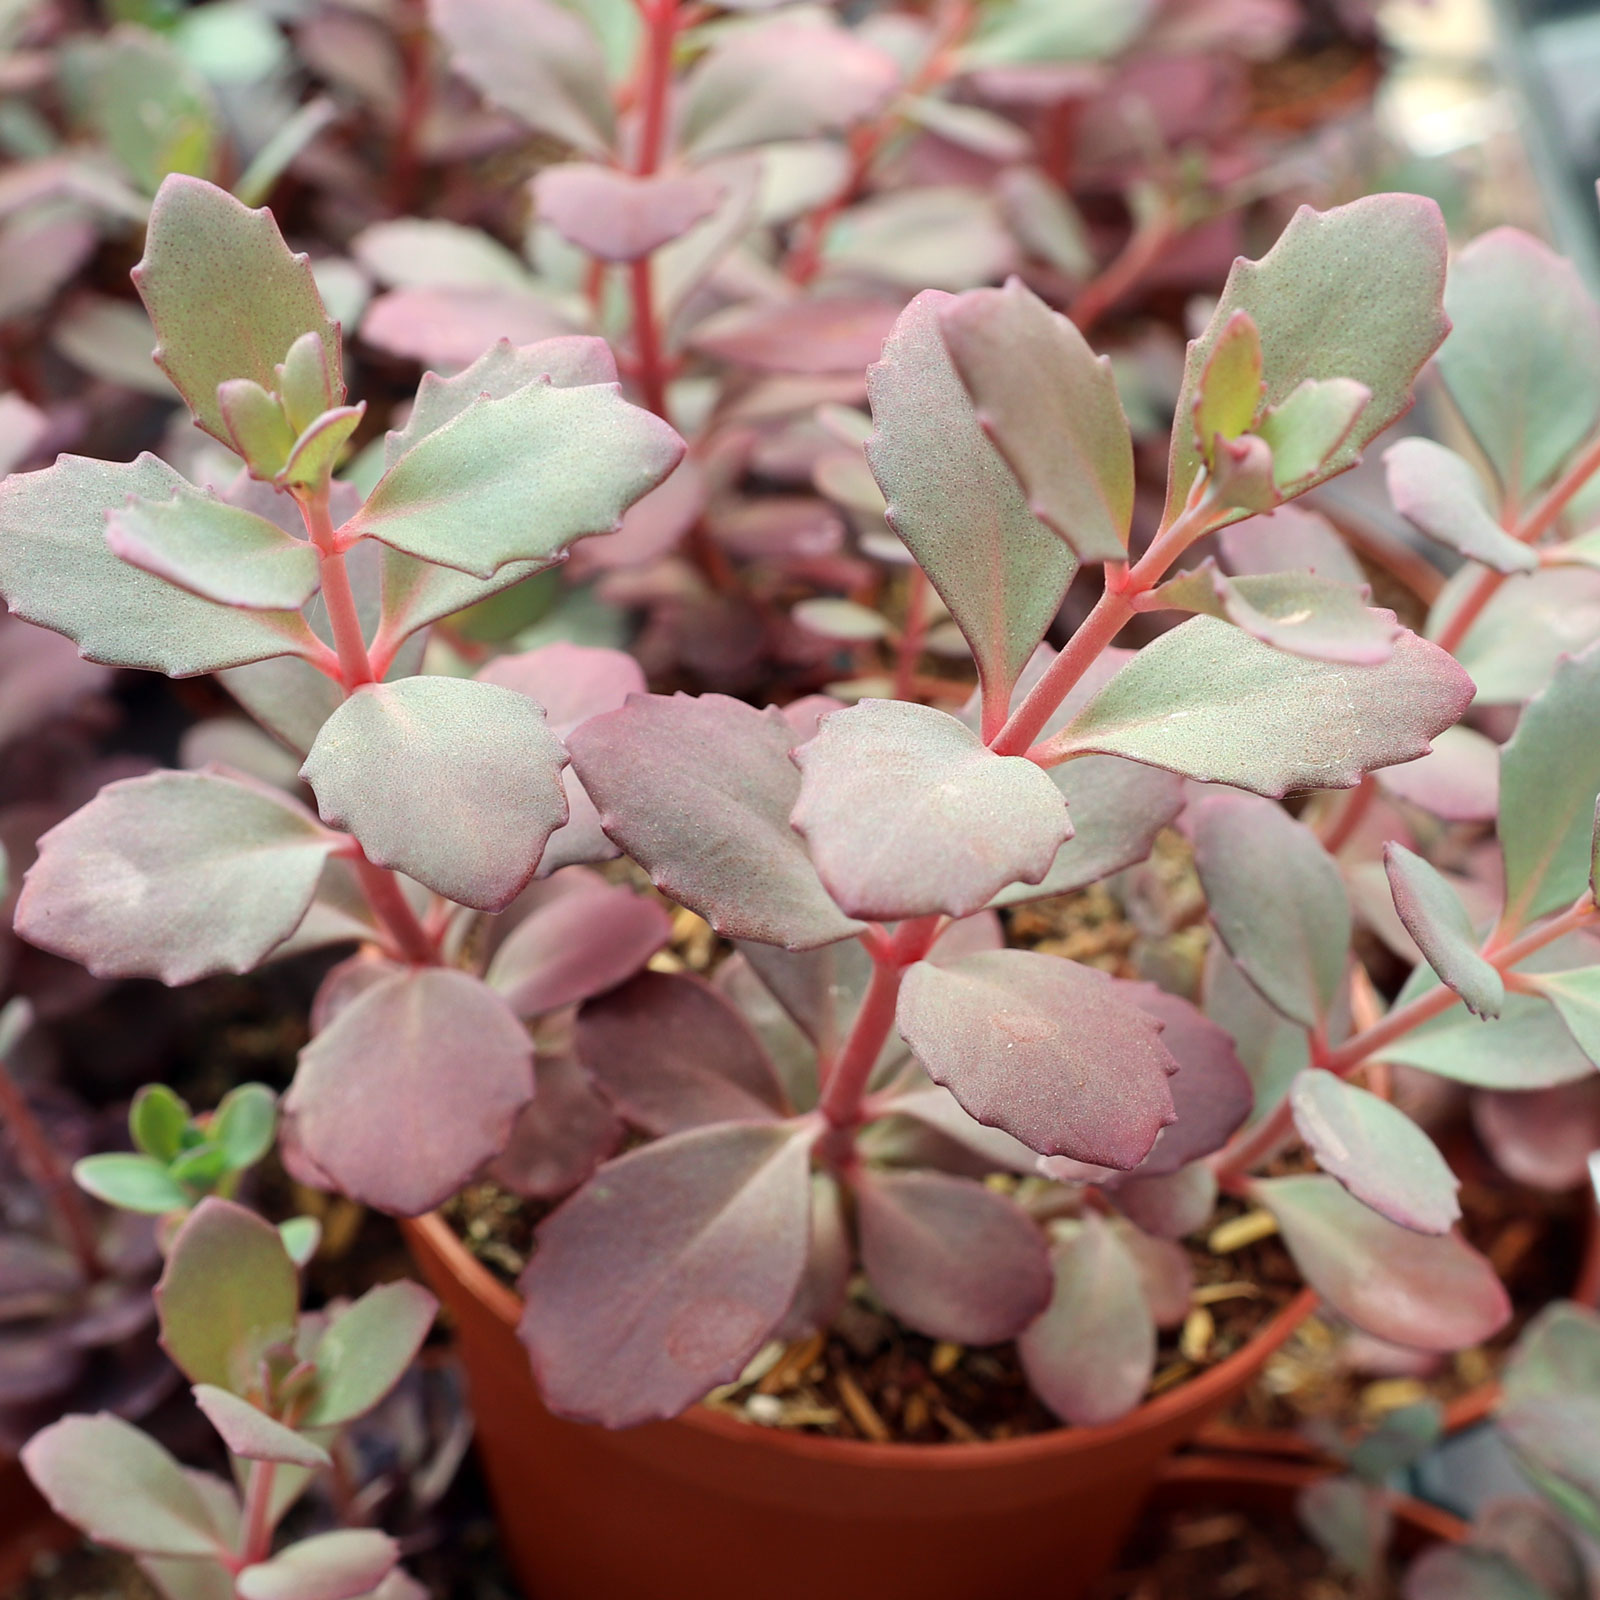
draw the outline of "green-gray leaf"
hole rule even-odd
[[[164,1163],[148,1155],[109,1153],[84,1157],[73,1165],[73,1178],[82,1189],[106,1203],[124,1210],[157,1215],[188,1208],[192,1197],[168,1171]]]

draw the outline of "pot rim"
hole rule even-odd
[[[915,1465],[933,1470],[967,1470],[980,1465],[1018,1464],[1041,1457],[1091,1453],[1133,1435],[1161,1430],[1184,1415],[1220,1401],[1282,1344],[1319,1304],[1318,1295],[1305,1287],[1238,1350],[1196,1378],[1172,1388],[1111,1423],[1086,1427],[1066,1425],[1048,1432],[995,1441],[939,1443],[878,1442],[836,1438],[763,1427],[696,1405],[669,1422],[730,1442],[761,1443],[783,1454],[857,1465]],[[517,1295],[475,1258],[440,1213],[402,1220],[402,1229],[454,1276],[514,1338],[523,1306]]]

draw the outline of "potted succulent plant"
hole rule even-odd
[[[520,1314],[489,1279],[436,1219],[414,1230],[423,1266],[460,1320],[490,1472],[524,1576],[549,1596],[651,1582],[662,1561],[708,1596],[745,1587],[762,1550],[824,1532],[769,1593],[866,1583],[881,1593],[968,1594],[982,1581],[1080,1586],[1111,1553],[1164,1458],[1244,1381],[1306,1303],[1282,1312],[1239,1356],[1145,1404],[1161,1306],[1188,1297],[1178,1239],[1208,1224],[1219,1191],[1279,1232],[1309,1286],[1358,1326],[1398,1342],[1447,1350],[1492,1334],[1509,1310],[1490,1265],[1455,1234],[1455,1180],[1425,1133],[1351,1075],[1461,1016],[1529,1015],[1587,1064],[1595,1047],[1590,840],[1600,758],[1575,737],[1595,706],[1596,652],[1555,662],[1500,759],[1504,903],[1484,939],[1447,878],[1403,846],[1386,859],[1397,914],[1428,960],[1388,1014],[1350,1023],[1352,910],[1339,871],[1313,830],[1275,802],[1290,791],[1357,789],[1370,771],[1422,759],[1471,704],[1474,684],[1450,653],[1315,571],[1171,571],[1196,544],[1342,473],[1409,404],[1416,375],[1444,338],[1445,239],[1431,203],[1395,194],[1296,218],[1267,257],[1238,264],[1186,367],[1160,527],[1133,552],[1133,448],[1108,365],[1022,284],[912,300],[871,375],[871,461],[896,530],[972,646],[980,692],[966,716],[890,699],[758,709],[720,696],[651,696],[621,653],[559,646],[490,662],[474,679],[416,670],[426,625],[561,558],[574,539],[605,532],[678,462],[682,444],[664,421],[623,401],[599,340],[496,347],[453,380],[426,379],[365,500],[332,476],[362,411],[344,403],[338,331],[272,221],[197,179],[170,178],[156,198],[138,283],[161,339],[158,358],[203,425],[247,465],[226,497],[197,488],[151,457],[125,466],[69,458],[0,487],[0,593],[21,617],[68,633],[93,660],[222,678],[302,765],[317,806],[240,771],[164,772],[115,784],[43,838],[16,910],[22,936],[104,973],[183,981],[317,945],[361,944],[326,980],[283,1116],[294,1171],[402,1216],[426,1213],[499,1157],[564,1202],[540,1225]],[[962,1344],[1015,1340],[1033,1388],[1067,1427],[1000,1444],[928,1447],[795,1437],[687,1410],[771,1342],[828,1325],[860,1268],[880,1304],[911,1329]],[[1216,939],[1205,1004],[1000,942],[993,908],[1086,885],[1134,863],[1184,810]],[[638,969],[668,934],[660,904],[580,870],[621,851],[741,951],[712,984]],[[1592,420],[1527,486],[1540,508],[1508,538],[1529,553],[1590,474]],[[1102,597],[1059,653],[1041,643],[1079,566],[1102,569]],[[1134,653],[1112,645],[1131,618],[1189,615]],[[627,1127],[648,1141],[613,1157]]]

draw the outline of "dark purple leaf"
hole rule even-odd
[[[846,1223],[843,1197],[838,1182],[828,1173],[814,1172],[811,1179],[811,1225],[804,1270],[790,1306],[771,1336],[788,1343],[829,1328],[845,1301],[854,1267],[854,1249]]]
[[[519,1331],[547,1404],[560,1414],[617,1428],[677,1414],[718,1384],[735,1378],[791,1306],[805,1266],[810,1208],[809,1155],[815,1129],[805,1123],[724,1123],[676,1134],[612,1161],[540,1226],[536,1252],[519,1285],[526,1307]]]
[[[1145,1177],[1141,1169],[1103,1187],[1112,1204],[1138,1228],[1162,1240],[1183,1239],[1205,1227],[1215,1208],[1218,1186],[1214,1173],[1204,1162],[1196,1161],[1169,1174]]]
[[[884,1305],[908,1326],[933,1338],[986,1346],[1015,1336],[1044,1309],[1050,1298],[1050,1273],[1043,1235],[1018,1205],[973,1181],[933,1171],[886,1172],[863,1167],[854,1176],[862,1266]]]
[[[769,1057],[744,1017],[710,985],[690,975],[646,973],[582,1008],[576,1029],[575,1054],[622,1117],[653,1134],[673,1133],[702,1124],[775,1118],[784,1112],[783,1093]]]
[[[505,1148],[492,1164],[489,1173],[501,1186],[530,1199],[554,1199],[563,1196],[589,1178],[597,1166],[614,1154],[624,1139],[624,1126],[581,1066],[568,1055],[541,1056],[535,1067],[535,1096],[518,1114]]]
[[[462,972],[428,967],[397,973],[368,988],[301,1052],[297,1073],[283,1104],[305,1155],[347,1195],[388,1212],[415,1216],[436,1206],[504,1147],[517,1112],[532,1096],[531,1042],[510,1009],[484,984]]]
[[[1588,1179],[1590,1153],[1600,1149],[1600,1079],[1591,1074],[1576,1082],[1522,1092],[1482,1091],[1471,1097],[1473,1123],[1497,1166],[1517,1183],[1554,1191],[1576,1188]]]
[[[900,995],[897,1020],[900,1032],[934,1080],[945,1085],[977,1121],[1004,1129],[1035,1150],[1125,1170],[1136,1167],[1149,1152],[1160,1129],[1175,1119],[1168,1077],[1178,1066],[1159,1041],[1159,1024],[1123,997],[1109,978],[1094,969],[1037,952],[1006,950],[968,956],[944,968],[922,961],[908,971]]]

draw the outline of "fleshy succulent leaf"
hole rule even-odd
[[[1159,1023],[1127,1000],[1104,974],[1080,964],[1037,952],[1003,950],[967,956],[943,966],[921,961],[906,972],[896,1016],[901,1034],[935,1081],[946,1086],[977,1121],[1005,1130],[1036,1151],[1126,1170],[1139,1165],[1174,1112],[1168,1077],[1178,1066],[1159,1041]]]
[[[334,1312],[313,1353],[317,1376],[316,1396],[303,1421],[315,1428],[339,1426],[365,1414],[378,1404],[400,1380],[423,1343],[438,1308],[433,1296],[420,1286],[406,1281],[374,1286],[344,1310]]]
[[[187,1209],[192,1198],[177,1179],[170,1174],[166,1163],[147,1155],[113,1152],[87,1156],[74,1163],[71,1174],[79,1187],[104,1202],[124,1210],[156,1215]]]
[[[1261,407],[1264,392],[1263,363],[1259,332],[1248,311],[1235,311],[1222,327],[1200,373],[1191,412],[1197,451],[1209,462],[1213,460],[1214,440],[1234,440],[1249,431]]]
[[[539,707],[524,695],[487,683],[429,675],[364,686],[344,701],[323,725],[300,773],[315,791],[323,819],[352,833],[373,862],[399,870],[457,903],[493,912],[504,908],[531,879],[550,835],[568,820],[568,807],[560,775],[566,755]]]
[[[1358,1199],[1392,1221],[1422,1234],[1446,1234],[1460,1217],[1459,1182],[1432,1141],[1405,1113],[1369,1091],[1350,1084],[1323,1070],[1302,1071],[1291,1088],[1290,1101],[1296,1127],[1322,1169],[1335,1177]]]
[[[314,1469],[329,1466],[332,1459],[323,1447],[228,1390],[209,1384],[196,1384],[194,1388],[194,1401],[234,1455],[253,1461],[268,1461]]]
[[[1001,289],[977,289],[939,305],[938,320],[948,352],[972,401],[979,423],[1015,476],[1034,515],[1053,530],[1082,561],[1125,560],[1134,493],[1132,440],[1107,357],[1097,357],[1072,322],[1050,308],[1014,277]]]
[[[440,1203],[504,1146],[517,1112],[534,1094],[531,1041],[509,1008],[486,985],[465,973],[436,967],[395,972],[366,987],[301,1053],[297,1073],[283,1104],[297,1144],[344,1193],[388,1212],[415,1216]]]
[[[953,301],[939,291],[926,291],[910,303],[884,346],[882,360],[868,370],[868,388],[876,430],[866,447],[869,462],[888,503],[888,521],[917,558],[971,646],[988,701],[1002,705],[1056,614],[1078,564],[1071,552],[1031,511],[1015,478],[987,438],[946,347],[939,316]]]
[[[830,943],[861,931],[863,925],[845,915],[829,897],[789,819],[800,791],[801,775],[790,758],[794,734],[777,710],[760,711],[721,695],[634,696],[622,709],[591,719],[572,732],[567,741],[574,768],[599,809],[605,832],[643,867],[666,894],[698,913],[724,935],[802,949]]]
[[[313,899],[325,861],[338,840],[290,798],[209,773],[159,772],[107,785],[93,801],[45,834],[17,905],[16,927],[30,942],[80,961],[99,976],[155,976],[178,985],[212,973],[249,971],[295,930]]]
[[[1132,1410],[1143,1396],[1156,1363],[1156,1329],[1138,1266],[1114,1227],[1092,1212],[1082,1220],[1056,1224],[1050,1248],[1054,1292],[1046,1309],[1020,1336],[1017,1349],[1031,1387],[1059,1418],[1078,1427],[1108,1423]]]
[[[520,1329],[547,1405],[561,1414],[617,1427],[677,1414],[718,1383],[735,1379],[792,1302],[805,1265],[811,1203],[809,1155],[813,1134],[806,1123],[721,1123],[672,1135],[609,1162],[539,1228],[537,1249],[519,1285],[526,1306]]]
[[[1193,811],[1196,860],[1212,921],[1232,957],[1266,999],[1293,1020],[1312,1028],[1326,1019],[1343,985],[1353,924],[1348,899],[1339,871],[1314,834],[1277,805],[1243,795],[1214,795],[1203,800]]]
[[[1351,379],[1367,387],[1372,396],[1344,441],[1310,481],[1314,482],[1352,466],[1367,443],[1411,404],[1413,380],[1450,328],[1442,308],[1446,258],[1445,230],[1436,204],[1414,194],[1374,195],[1321,214],[1303,206],[1261,261],[1236,260],[1208,330],[1191,346],[1177,414],[1191,416],[1201,375],[1224,329],[1239,310],[1250,314],[1260,333],[1267,405],[1278,406],[1306,379]],[[1201,463],[1188,429],[1174,429],[1167,504],[1169,519],[1180,513]]]
[[[176,175],[165,180],[153,203],[143,258],[132,274],[159,338],[155,359],[185,398],[201,427],[226,445],[232,440],[217,396],[220,383],[247,378],[271,393],[278,390],[277,367],[301,335],[314,334],[322,349],[334,398],[343,398],[339,327],[328,319],[307,258],[290,252],[270,211],[249,209],[228,193],[198,178]]]
[[[243,1084],[229,1090],[218,1104],[209,1127],[209,1136],[221,1148],[228,1171],[244,1171],[262,1159],[271,1149],[276,1130],[277,1097],[262,1084]]]
[[[709,173],[693,172],[639,176],[610,167],[589,163],[567,163],[545,168],[533,182],[538,216],[570,242],[601,260],[622,264],[643,258],[679,237],[715,211],[723,200],[723,186]]]
[[[1389,494],[1397,510],[1422,535],[1462,555],[1504,573],[1532,571],[1540,563],[1534,550],[1505,531],[1491,512],[1486,491],[1476,471],[1462,457],[1445,446],[1425,438],[1407,438],[1390,447],[1383,456]]]
[[[298,1315],[300,1294],[296,1270],[275,1227],[234,1202],[209,1197],[194,1209],[173,1239],[164,1271],[155,1291],[163,1347],[193,1384],[207,1384],[239,1394],[255,1380],[254,1362],[264,1345],[292,1336]]]
[[[1072,829],[1061,793],[1038,767],[1023,758],[994,755],[963,722],[937,709],[900,701],[868,700],[824,718],[817,734],[794,753],[802,780],[791,823],[806,840],[818,874],[842,911],[866,919],[892,921],[936,913],[962,917],[980,909],[1011,882],[1037,883],[1047,872]]]
[[[1397,914],[1439,977],[1460,995],[1468,1008],[1481,1017],[1499,1017],[1505,998],[1505,984],[1499,970],[1479,953],[1479,942],[1466,909],[1452,884],[1433,865],[1393,840],[1384,846],[1384,862]]]
[[[245,1567],[235,1580],[239,1600],[356,1600],[371,1595],[394,1569],[399,1557],[399,1548],[389,1535],[369,1527],[317,1534],[288,1546],[269,1560]]]
[[[1307,660],[1272,648],[1212,617],[1196,616],[1147,645],[1045,748],[1052,756],[1096,752],[1142,761],[1203,781],[1227,783],[1275,798],[1298,788],[1351,788],[1365,771],[1424,755],[1432,739],[1462,716],[1472,696],[1472,681],[1446,653],[1409,632],[1399,635],[1391,658],[1378,665],[1354,666]]]
[[[853,1180],[862,1265],[872,1286],[885,1305],[907,1325],[931,1337],[984,1346],[1015,1336],[1043,1310],[1050,1297],[1050,1274],[1043,1235],[1017,1204],[972,1180],[934,1171],[890,1172],[863,1167]]]
[[[1281,495],[1291,496],[1327,474],[1325,470],[1357,425],[1372,393],[1363,385],[1347,378],[1307,379],[1266,412],[1258,427],[1259,436],[1272,452],[1273,483]]]
[[[1451,1351],[1482,1342],[1500,1329],[1512,1314],[1509,1298],[1489,1262],[1454,1234],[1427,1235],[1402,1227],[1356,1199],[1333,1176],[1311,1175],[1255,1180],[1251,1194],[1275,1215],[1285,1242],[1305,1280],[1342,1315],[1376,1337],[1417,1349]]]

